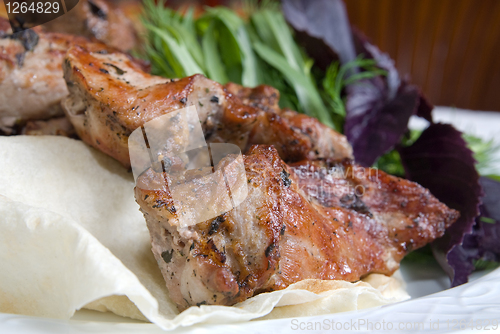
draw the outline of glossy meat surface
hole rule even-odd
[[[146,219],[152,240],[152,249],[165,279],[171,297],[182,310],[192,305],[209,304],[232,305],[261,292],[282,289],[295,282],[307,278],[355,281],[370,273],[392,274],[399,266],[399,262],[408,251],[419,247],[442,235],[445,229],[457,219],[458,213],[442,204],[425,189],[417,184],[378,172],[378,176],[357,174],[350,176],[342,171],[355,166],[348,161],[338,162],[302,162],[289,166],[280,159],[276,150],[269,146],[253,146],[244,157],[245,168],[248,185],[248,197],[237,207],[213,219],[188,227],[179,228],[179,212],[175,208],[165,181],[166,174],[154,172],[151,168],[139,177],[135,191],[136,198]],[[358,185],[365,186],[365,192],[361,195]],[[198,196],[205,198],[203,191]]]
[[[130,167],[130,160],[128,150],[128,136],[136,129],[159,116],[186,106],[196,104],[205,129],[212,127],[215,122],[213,118],[220,108],[220,102],[213,97],[222,97],[224,92],[220,86],[200,75],[176,80],[162,78],[145,73],[130,57],[122,53],[106,53],[90,52],[80,47],[74,47],[68,52],[66,60],[63,65],[64,75],[70,94],[61,104],[80,138],[89,144],[120,161],[125,166]]]
[[[126,55],[119,53],[99,54],[75,46],[68,53],[64,64],[65,78],[71,95],[62,104],[80,137],[89,144],[112,156],[126,166],[130,166],[127,143],[127,139],[132,131],[157,117],[178,109],[189,106],[196,106],[207,142],[221,142],[237,144],[244,153],[252,144],[263,144],[274,145],[283,159],[288,162],[321,157],[328,158],[337,158],[351,157],[353,151],[344,136],[323,125],[316,119],[290,111],[282,111],[277,106],[279,95],[275,89],[264,86],[242,91],[237,85],[225,88],[219,84],[199,74],[181,79],[171,80],[147,74],[129,61]]]

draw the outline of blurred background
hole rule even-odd
[[[468,109],[494,111],[500,111],[500,0],[344,0],[351,23],[365,33],[371,41],[395,60],[396,66],[402,75],[410,75],[412,81],[423,89],[424,93],[433,104]],[[238,6],[244,1],[232,0],[167,0],[169,5],[175,7],[192,5],[207,6],[223,5]]]

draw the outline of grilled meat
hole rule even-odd
[[[40,120],[28,121],[21,130],[21,134],[26,135],[53,135],[69,137],[76,137],[76,134],[72,125],[66,116],[57,117],[46,120]]]
[[[322,124],[316,119],[290,111],[281,111],[277,106],[279,95],[277,91],[271,87],[261,86],[254,89],[240,89],[237,85],[223,87],[219,84],[200,75],[174,80],[149,75],[130,62],[125,54],[117,53],[101,54],[91,52],[80,47],[74,47],[68,52],[64,67],[65,77],[70,94],[62,104],[80,137],[89,144],[112,156],[126,166],[130,166],[127,142],[128,137],[132,131],[153,119],[174,110],[189,106],[196,106],[207,142],[223,142],[237,144],[244,153],[253,144],[273,144],[283,159],[288,162],[317,158],[337,158],[351,157],[351,149],[345,137]]]
[[[193,226],[183,227],[179,225],[180,210],[175,210],[166,181],[169,175],[149,169],[138,178],[135,191],[136,198],[146,219],[151,235],[153,251],[166,282],[171,297],[181,310],[193,305],[209,304],[232,305],[258,293],[282,289],[295,282],[306,278],[355,281],[370,273],[393,274],[405,254],[443,235],[445,229],[457,219],[459,213],[448,208],[418,184],[379,172],[364,173],[348,171],[358,167],[349,161],[305,161],[288,166],[279,158],[277,150],[268,146],[255,146],[243,157],[248,185],[248,196],[239,206],[217,217]],[[201,198],[216,198],[198,188],[195,194]],[[207,172],[199,170],[198,174],[203,175]],[[220,164],[229,163],[223,159]]]
[[[45,32],[39,26],[13,35],[7,20],[0,18],[0,133],[11,134],[15,133],[15,129],[23,126],[28,120],[46,120],[51,118],[65,116],[60,104],[62,99],[68,95],[68,88],[63,76],[62,65],[65,54],[74,44],[99,53],[111,53],[117,50],[98,42],[93,42],[83,37],[57,33]],[[148,69],[148,65],[129,56],[122,55],[138,68],[144,71]]]
[[[63,111],[60,106],[61,99],[68,94],[67,88],[63,78],[61,64],[65,54],[72,44],[89,45],[89,41],[86,38],[54,33],[45,33],[39,28],[24,31],[13,35],[7,20],[0,18],[0,130],[8,134],[14,125],[27,120],[38,119],[46,119],[57,116],[64,116]],[[94,46],[104,49],[104,45],[98,43]]]
[[[260,85],[254,88],[250,88],[246,87],[233,83],[229,83],[224,86],[226,92],[238,98],[243,104],[266,111],[277,113],[281,112],[278,102],[279,102],[279,91],[275,88],[270,86],[264,85]]]
[[[122,51],[131,51],[138,43],[138,36],[132,23],[125,15],[120,7],[109,1],[103,0],[80,0],[78,4],[74,8],[64,15],[43,25],[44,29],[48,31],[57,32],[94,38],[110,46]]]
[[[387,174],[377,169],[358,166],[350,160],[346,159],[341,161],[327,160],[305,161],[289,165],[296,177],[298,186],[306,195],[308,199],[316,204],[326,208],[342,208],[354,211],[371,219],[376,223],[385,225],[389,239],[393,243],[398,245],[396,259],[400,260],[401,256],[412,250],[422,247],[431,241],[441,236],[445,229],[458,218],[458,212],[448,208],[431,195],[428,190],[413,182]]]

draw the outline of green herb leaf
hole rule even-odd
[[[192,56],[185,43],[180,42],[166,30],[162,30],[154,26],[147,24],[146,28],[161,38],[164,43],[164,50],[166,55],[169,54],[170,62],[172,64],[179,65],[174,67],[175,72],[177,77],[188,76],[199,73],[204,74],[204,70],[200,67]]]
[[[205,32],[203,36],[202,47],[203,45],[203,51],[205,58],[205,66],[207,69],[207,73],[209,77],[218,82],[222,84],[229,82],[229,79],[227,75],[218,50],[214,27],[216,23],[213,21],[211,21],[208,28]]]
[[[496,222],[497,221],[493,219],[488,217],[481,216],[480,219],[482,222],[490,224],[495,224]]]
[[[475,260],[474,263],[475,270],[491,270],[495,269],[500,266],[500,263],[498,262],[489,261],[483,260]]]
[[[204,18],[218,19],[222,25],[227,29],[221,32],[227,36],[222,36],[220,49],[223,53],[223,57],[225,61],[227,67],[241,66],[241,80],[236,80],[232,78],[232,81],[243,84],[245,86],[252,87],[257,86],[260,82],[258,64],[243,20],[233,11],[224,7],[218,7],[214,8],[207,8],[207,13]]]
[[[499,174],[500,171],[495,166],[498,162],[500,154],[500,143],[496,143],[493,139],[491,140],[484,140],[478,137],[472,135],[464,134],[464,139],[467,143],[468,147],[474,152],[474,157],[477,162],[476,167],[481,175],[495,174]]]
[[[298,45],[278,6],[275,2],[268,0],[259,5],[254,1],[247,1],[249,21],[245,22],[235,11],[225,7],[207,8],[205,14],[198,19],[194,19],[194,11],[191,7],[183,15],[166,7],[164,1],[145,0],[143,19],[147,32],[145,51],[147,57],[152,63],[153,73],[169,77],[180,77],[201,73],[218,82],[224,84],[231,81],[251,88],[260,84],[270,84],[280,90],[280,106],[303,112],[315,117],[328,126],[340,131],[345,113],[344,102],[341,97],[343,87],[347,83],[380,74],[381,70],[375,67],[372,60],[357,58],[355,63],[345,65],[340,68],[330,67],[335,70],[314,78],[312,71],[317,71],[312,60],[306,56]],[[362,72],[347,77],[346,73],[354,66],[364,68]],[[317,82],[323,82],[323,86],[319,90]]]
[[[269,64],[281,72],[281,73],[294,88],[300,102],[304,107],[306,113],[319,119],[324,124],[333,128],[334,128],[333,122],[315,86],[310,77],[292,67],[283,56],[279,54],[269,47],[261,43],[258,42],[253,44],[257,54]]]
[[[500,175],[487,175],[485,176],[500,182]]]

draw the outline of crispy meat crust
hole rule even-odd
[[[181,310],[193,305],[208,304],[232,305],[261,292],[282,289],[295,282],[307,278],[355,281],[370,273],[393,274],[405,254],[443,235],[445,229],[458,218],[458,212],[448,208],[418,184],[379,172],[378,176],[357,174],[349,174],[337,179],[332,169],[323,168],[337,166],[341,172],[356,166],[349,161],[333,162],[303,162],[288,166],[280,159],[276,150],[268,146],[254,146],[244,158],[249,193],[245,201],[234,209],[214,219],[183,229],[177,229],[177,211],[172,209],[173,203],[167,187],[162,186],[164,175],[149,169],[138,179],[135,195],[147,222],[152,237],[153,251],[164,277],[171,296]],[[367,189],[363,196],[354,199],[357,184]],[[153,183],[158,189],[148,191]],[[320,184],[323,191],[316,191]]]

